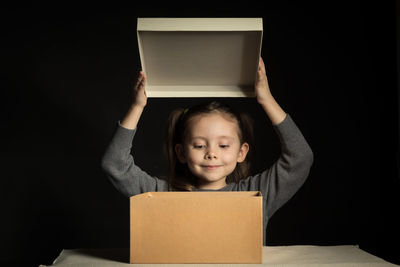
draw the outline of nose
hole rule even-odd
[[[213,150],[209,149],[206,153],[205,155],[205,159],[208,159],[209,160],[217,158],[216,154]]]

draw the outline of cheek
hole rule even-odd
[[[225,153],[224,156],[224,160],[227,162],[237,162],[238,156],[239,154],[239,150],[237,149],[238,150],[234,149],[236,150],[229,152],[231,153]]]
[[[187,150],[188,152],[186,153],[187,157],[188,164],[193,163],[199,162],[202,156],[199,152],[192,150]]]

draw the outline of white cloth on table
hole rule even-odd
[[[204,267],[213,266],[233,266],[238,267],[243,266],[247,266],[288,267],[321,266],[332,267],[368,267],[373,267],[400,266],[388,262],[380,258],[361,250],[358,246],[354,245],[328,246],[321,246],[297,245],[293,246],[263,246],[263,264],[134,264],[139,266],[154,267],[170,266],[174,265],[182,267],[189,266],[200,266]],[[129,263],[129,249],[64,249],[51,266],[52,267],[91,267],[95,266],[106,267],[133,266]],[[45,267],[44,264],[39,267]]]

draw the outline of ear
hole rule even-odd
[[[242,144],[240,148],[237,160],[238,163],[240,163],[244,161],[246,157],[249,150],[249,144],[245,142],[245,143]]]
[[[176,144],[175,147],[175,152],[180,163],[184,164],[185,162],[186,164],[186,157],[184,151],[183,145],[181,144]]]

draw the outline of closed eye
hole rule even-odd
[[[228,145],[220,145],[221,148],[228,148],[230,146]]]
[[[205,145],[194,145],[193,147],[196,149],[200,149],[205,148]]]

